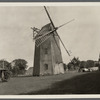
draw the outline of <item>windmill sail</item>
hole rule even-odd
[[[45,6],[44,7],[50,21],[52,25],[55,30],[55,33],[58,37],[64,48],[69,56],[70,56],[70,53],[69,53],[61,39],[56,30],[61,27],[69,23],[74,20],[74,19],[56,28],[57,27],[55,27],[53,22]],[[54,38],[55,38],[55,37],[54,36]]]
[[[54,24],[48,12],[46,7],[44,6],[46,12],[51,23],[53,27],[54,28],[55,28]]]
[[[50,38],[51,35],[50,34],[48,35],[44,35],[47,33],[52,31],[52,28],[50,23],[48,24],[43,27],[42,28],[39,32],[36,37],[36,39],[35,43],[37,47],[39,46],[45,41]]]

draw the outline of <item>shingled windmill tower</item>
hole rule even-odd
[[[62,57],[60,46],[59,39],[61,42],[68,54],[70,56],[69,52],[68,52],[63,43],[60,37],[57,32],[57,29],[61,27],[70,22],[70,21],[58,27],[55,27],[53,22],[46,8],[47,7],[44,7],[48,17],[50,21],[51,22],[41,28],[40,30],[34,27],[35,28],[31,28],[33,29],[35,44],[34,62],[33,75],[33,76],[48,75],[48,74],[51,75],[55,74],[64,73],[64,71]]]

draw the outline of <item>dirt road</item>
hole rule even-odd
[[[15,95],[23,93],[27,93],[33,91],[37,91],[43,89],[44,89],[51,86],[53,83],[67,79],[69,79],[78,75],[84,74],[82,73],[74,73],[70,72],[72,73],[69,72],[69,73],[57,75],[52,76],[48,76],[34,77],[18,77],[12,78],[7,82],[0,82],[0,95]]]

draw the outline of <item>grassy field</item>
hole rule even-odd
[[[0,95],[19,95],[17,94],[24,95],[22,94],[26,95],[43,94],[88,94],[86,93],[91,94],[96,94],[100,93],[100,72],[86,73],[81,73],[69,72],[65,74],[63,74],[51,76],[32,77],[18,77],[12,78],[7,82],[3,82],[5,83],[0,82]]]
[[[5,95],[3,94],[8,95],[13,95],[22,94],[26,94],[32,92],[34,92],[46,89],[51,87],[52,85],[52,84],[60,82],[64,80],[69,79],[76,76],[83,74],[84,73],[73,73],[75,72],[71,73],[69,72],[65,74],[56,75],[52,76],[48,76],[34,77],[30,76],[32,77],[16,77],[12,78],[7,82],[0,82],[0,95]]]
[[[51,87],[52,88],[49,88],[35,92],[31,92],[26,94],[100,94],[100,72],[92,72],[94,73],[89,73],[82,75],[77,76],[70,79],[69,79],[59,82],[54,83]]]

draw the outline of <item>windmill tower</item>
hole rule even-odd
[[[35,44],[35,48],[34,61],[33,76],[47,75],[47,74],[51,75],[55,74],[64,73],[63,63],[62,58],[60,46],[59,40],[60,40],[65,49],[69,56],[70,56],[70,55],[66,48],[57,32],[57,29],[72,21],[72,20],[58,27],[55,27],[53,22],[46,8],[47,7],[44,7],[48,17],[50,21],[50,23],[42,27],[40,30],[34,27],[35,28],[31,28],[33,29]]]

